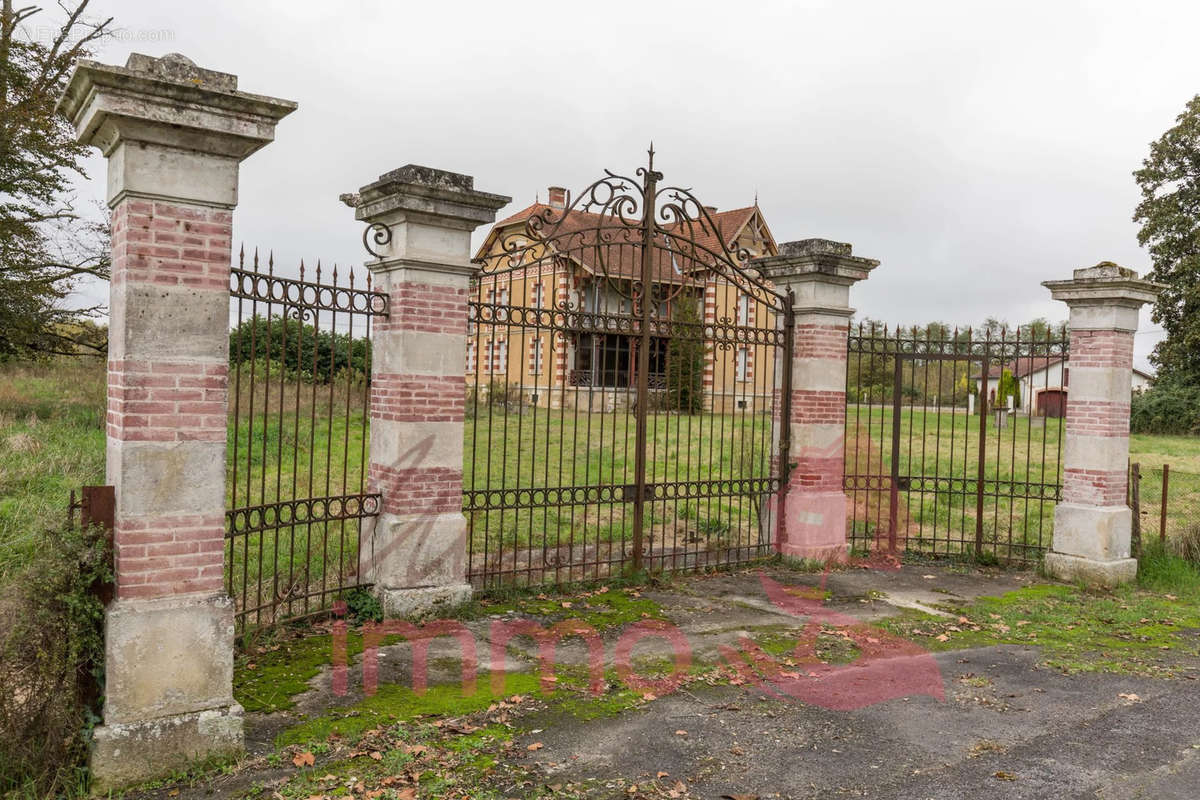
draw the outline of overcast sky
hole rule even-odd
[[[128,52],[182,53],[204,67],[237,73],[240,89],[299,101],[299,110],[279,124],[276,141],[244,163],[234,241],[275,250],[277,260],[362,263],[361,228],[337,198],[397,166],[415,163],[471,174],[479,189],[510,195],[519,209],[553,183],[579,190],[607,168],[633,172],[653,138],[666,181],[692,187],[703,201],[725,209],[759,202],[777,241],[820,236],[852,243],[856,254],[880,259],[880,268],[852,294],[860,315],[907,324],[937,320],[966,325],[992,315],[1015,323],[1039,316],[1066,318],[1040,282],[1107,259],[1143,272],[1149,266],[1130,217],[1138,196],[1131,173],[1200,86],[1200,2],[1121,2],[702,2],[377,2],[96,0],[96,12],[115,15],[120,31],[97,58],[123,64]],[[102,199],[104,166],[97,157],[80,195]],[[1139,364],[1158,336],[1138,335]]]

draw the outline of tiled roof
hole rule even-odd
[[[623,224],[610,217],[574,210],[552,227],[551,241],[558,243],[560,252],[593,273],[616,277],[637,278],[641,272],[640,230]],[[667,232],[652,255],[655,280],[663,282],[680,281],[696,268],[695,260],[709,260],[706,251],[719,254],[731,246],[758,209],[752,206],[711,214],[712,226],[705,218],[677,225]],[[556,217],[557,210],[545,203],[534,203],[495,224],[477,254],[476,258],[484,258],[491,247],[495,235],[506,229],[524,225],[534,215],[549,213]],[[775,247],[768,234],[765,251],[772,252]],[[673,235],[689,243],[672,244]],[[521,233],[519,228],[509,233]]]

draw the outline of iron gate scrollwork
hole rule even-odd
[[[361,585],[359,566],[360,522],[378,512],[379,495],[366,492],[366,477],[371,319],[386,314],[388,295],[371,291],[369,275],[365,286],[356,286],[352,270],[347,284],[339,284],[337,268],[325,275],[319,262],[309,281],[301,262],[298,279],[275,275],[274,258],[269,256],[263,271],[256,251],[247,267],[244,251],[230,274],[231,313],[226,535],[226,588],[235,600],[235,616],[239,631],[326,612],[337,597]]]
[[[608,172],[573,199],[565,192],[497,224],[479,250],[468,305],[466,440],[463,507],[469,522],[469,574],[475,585],[592,579],[629,569],[683,569],[750,560],[771,552],[775,506],[769,501],[781,484],[774,420],[790,392],[781,385],[791,353],[784,322],[792,310],[785,296],[752,270],[751,257],[773,253],[773,242],[742,220],[758,219],[756,207],[721,214],[701,204],[689,189],[661,186],[651,150],[649,164],[630,177]]]

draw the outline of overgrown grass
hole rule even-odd
[[[1156,545],[1151,545],[1141,559],[1137,584],[1109,591],[1054,584],[1030,586],[999,597],[983,597],[964,605],[947,604],[940,607],[955,615],[950,619],[911,611],[880,623],[884,628],[912,639],[934,651],[1000,644],[1034,645],[1043,649],[1044,663],[1067,672],[1099,671],[1164,676],[1174,675],[1178,668],[1177,654],[1200,655],[1200,639],[1184,633],[1200,627],[1200,569]]]
[[[948,555],[974,550],[977,518],[982,519],[984,546],[996,557],[1022,559],[1036,557],[1036,547],[1049,545],[1052,534],[1054,498],[1053,486],[1061,481],[1060,452],[1063,420],[1011,414],[1001,429],[991,413],[983,421],[985,436],[981,445],[979,415],[967,415],[964,409],[945,407],[940,410],[910,407],[901,409],[898,438],[900,443],[897,471],[903,481],[895,530],[907,548]],[[850,406],[847,411],[846,474],[877,477],[865,488],[849,491],[854,510],[852,536],[864,545],[887,533],[891,517],[889,493],[894,430],[891,407]],[[983,452],[984,514],[978,515],[976,489]]]
[[[46,530],[60,527],[65,521],[70,490],[83,486],[104,483],[105,435],[105,390],[104,363],[97,358],[62,358],[48,364],[0,366],[0,584],[29,561],[43,545]]]
[[[637,451],[635,419],[632,412],[592,412],[570,409],[529,408],[520,413],[480,415],[466,422],[463,489],[469,491],[542,487],[623,487],[633,484]],[[681,414],[659,412],[648,415],[647,481],[657,483],[765,479],[770,476],[771,420],[765,413]],[[546,507],[469,512],[475,549],[482,561],[512,559],[516,550],[533,547],[568,548],[597,547],[606,559],[610,551],[619,558],[622,543],[632,539],[633,505],[607,495],[576,493],[560,503],[556,494],[539,492],[523,501],[551,500]],[[648,534],[658,548],[685,546],[692,548],[745,546],[759,542],[760,498],[728,490],[690,501],[666,499],[647,505]]]

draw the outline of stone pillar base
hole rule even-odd
[[[377,587],[375,592],[381,603],[385,618],[403,618],[407,619],[433,617],[449,611],[470,601],[473,591],[470,584],[457,584],[425,587],[391,588]]]
[[[1104,561],[1050,551],[1045,555],[1044,564],[1046,572],[1053,577],[1069,582],[1082,581],[1090,585],[1109,587],[1131,582],[1136,579],[1138,563],[1134,558],[1128,558]]]
[[[841,563],[848,560],[848,548],[847,544],[822,546],[818,545],[792,545],[785,543],[780,548],[781,555],[788,557],[813,561]]]
[[[243,709],[236,702],[226,707],[130,723],[105,724],[95,730],[91,758],[92,794],[100,794],[164,775],[206,758],[238,755],[244,750]]]
[[[161,776],[199,759],[238,753],[243,748],[242,709],[232,696],[234,632],[233,601],[225,594],[192,594],[143,599],[122,599],[111,604],[106,611],[106,675],[104,725],[96,730],[90,765],[98,785],[111,788]]]
[[[1132,511],[1126,506],[1094,506],[1069,502],[1061,502],[1055,507],[1052,552],[1103,562],[1127,559],[1131,556],[1130,548],[1132,524]]]
[[[847,498],[844,492],[805,492],[792,489],[786,497],[781,540],[779,544],[779,551],[783,556],[824,561],[844,561],[847,556],[848,547],[846,534]]]

